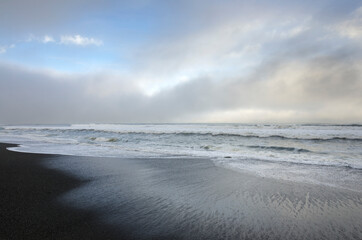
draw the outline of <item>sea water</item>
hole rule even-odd
[[[284,124],[273,125],[245,124],[72,124],[70,125],[46,125],[4,126],[0,127],[0,142],[17,143],[21,145],[10,150],[22,152],[45,153],[86,156],[133,158],[170,158],[176,161],[181,158],[203,158],[211,160],[215,165],[237,171],[246,172],[263,177],[316,184],[320,184],[362,192],[362,125],[320,125],[306,124],[302,125]]]

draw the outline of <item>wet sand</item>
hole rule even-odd
[[[2,144],[1,157],[1,195],[2,213],[5,217],[0,226],[1,232],[0,239],[15,239],[8,236],[43,239],[105,239],[104,235],[115,236],[116,239],[362,239],[362,193],[320,185],[306,184],[263,178],[218,167],[207,159],[131,159],[84,157],[17,153],[5,151]]]
[[[0,240],[15,239],[117,239],[114,230],[96,221],[96,217],[92,211],[88,211],[72,208],[60,203],[56,199],[69,190],[82,186],[85,182],[55,170],[47,169],[41,165],[45,158],[49,158],[51,155],[39,154],[18,153],[6,150],[6,147],[15,146],[8,144],[0,144]]]

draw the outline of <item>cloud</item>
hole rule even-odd
[[[291,52],[283,57],[279,56],[261,64],[248,75],[232,78],[222,78],[209,76],[191,79],[169,88],[163,89],[150,97],[139,87],[137,77],[102,72],[90,74],[74,75],[55,74],[51,72],[27,70],[20,66],[0,65],[0,110],[1,114],[0,123],[60,123],[83,122],[198,122],[319,122],[342,123],[361,122],[362,116],[361,106],[362,102],[362,59],[360,55],[352,53],[353,49],[340,49],[327,53],[321,51],[317,55],[309,53],[308,57],[297,59]]]
[[[128,101],[137,103],[137,97],[134,101],[132,96],[142,96],[138,92],[136,87],[120,77],[107,73],[82,74],[74,75],[45,70],[35,70],[26,68],[16,65],[0,64],[0,77],[5,80],[0,82],[0,123],[19,123],[23,122],[32,123],[86,122],[87,119],[96,122],[107,121],[113,118],[118,119],[127,119],[126,113],[120,110],[124,105],[130,111],[131,107]],[[113,91],[109,93],[108,86],[110,83],[113,87]],[[133,114],[129,118],[135,118]]]
[[[95,39],[93,38],[83,37],[79,35],[72,35],[74,36],[69,35],[65,35],[60,37],[60,44],[71,45],[78,45],[83,46],[92,45],[99,46],[103,44],[104,43],[100,40]]]
[[[49,35],[45,35],[41,37],[39,36],[35,36],[34,34],[30,34],[28,38],[24,41],[27,42],[33,42],[33,41],[46,44],[47,43],[56,42],[54,38],[53,37]]]
[[[122,52],[123,62],[112,65],[118,72],[107,69],[96,73],[78,74],[67,74],[38,70],[30,70],[23,66],[12,66],[0,62],[0,123],[124,122],[266,122],[361,122],[362,88],[362,46],[360,42],[361,10],[359,1],[348,0],[344,1],[331,0],[281,1],[273,2],[261,0],[251,1],[187,1],[162,1],[162,10],[158,9],[156,20],[148,25],[142,24],[150,18],[149,9],[154,10],[159,2],[143,1],[142,18],[130,13],[137,24],[125,25],[135,32],[145,32],[145,38],[133,42],[132,37],[120,43],[121,34],[108,30],[116,44],[109,47],[115,49],[121,45],[126,51]],[[37,36],[43,36],[44,32],[49,34],[34,41],[81,46],[99,46],[104,43],[89,32],[87,37],[78,35],[63,35],[60,31],[43,31]],[[80,27],[93,19],[77,20]],[[66,32],[79,33],[77,27]],[[73,58],[73,52],[66,57]],[[119,22],[118,17],[113,24]],[[110,34],[105,31],[101,35]]]
[[[43,43],[55,42],[54,38],[48,35],[45,35],[42,40]]]
[[[361,7],[357,9],[351,14],[350,18],[340,23],[335,27],[340,34],[345,37],[353,39],[358,39],[358,40],[362,39],[362,7]]]
[[[160,34],[154,34],[152,41],[148,41],[136,50],[129,62],[132,67],[132,71],[138,73],[138,79],[142,80],[145,87],[153,94],[161,89],[169,88],[184,81],[184,77],[193,78],[208,76],[217,79],[243,77],[253,72],[262,63],[276,57],[292,54],[297,59],[302,60],[310,55],[315,55],[321,52],[327,53],[350,44],[350,48],[357,47],[346,39],[342,39],[339,32],[330,32],[329,28],[356,17],[356,1],[347,1],[341,4],[337,1],[277,1],[283,4],[272,4],[267,1],[258,0],[245,2],[235,1],[228,1],[222,4],[216,1],[211,1],[206,6],[194,1],[186,1],[171,6],[171,11],[177,8],[181,13],[188,15],[178,22],[174,19],[164,24],[165,28]],[[356,50],[359,54],[361,50],[359,46]]]
[[[83,46],[94,45],[98,46],[103,45],[103,41],[92,38],[84,37],[80,35],[61,35],[59,41],[54,39],[53,37],[49,35],[45,35],[42,37],[37,37],[31,34],[26,41],[26,42],[30,42],[35,41],[46,44],[49,43],[55,43],[67,45],[76,45]]]
[[[8,49],[15,48],[15,44],[12,44],[8,46],[0,46],[0,54],[2,54],[6,53]]]
[[[6,47],[2,46],[0,48],[0,54],[2,54],[6,53],[7,49]]]

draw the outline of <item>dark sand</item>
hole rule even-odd
[[[11,239],[116,239],[114,230],[96,222],[94,214],[89,211],[74,209],[63,205],[56,201],[57,197],[72,189],[79,187],[85,183],[75,178],[68,176],[55,170],[44,168],[41,164],[44,159],[51,155],[39,154],[18,153],[6,150],[6,147],[13,146],[9,144],[0,144],[0,240]]]
[[[362,239],[362,193],[320,185],[306,184],[262,178],[244,173],[236,172],[216,166],[209,159],[138,159],[104,158],[18,153],[5,150],[6,145],[0,145],[0,195],[0,221],[0,239],[107,239],[113,236],[117,239],[306,239]],[[75,177],[63,174],[68,173]]]

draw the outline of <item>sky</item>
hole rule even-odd
[[[1,0],[0,5],[0,124],[118,123],[215,123],[222,122],[245,123],[362,123],[362,0],[273,0],[223,0],[182,0],[178,1],[160,0],[131,0],[127,1],[97,0]]]

